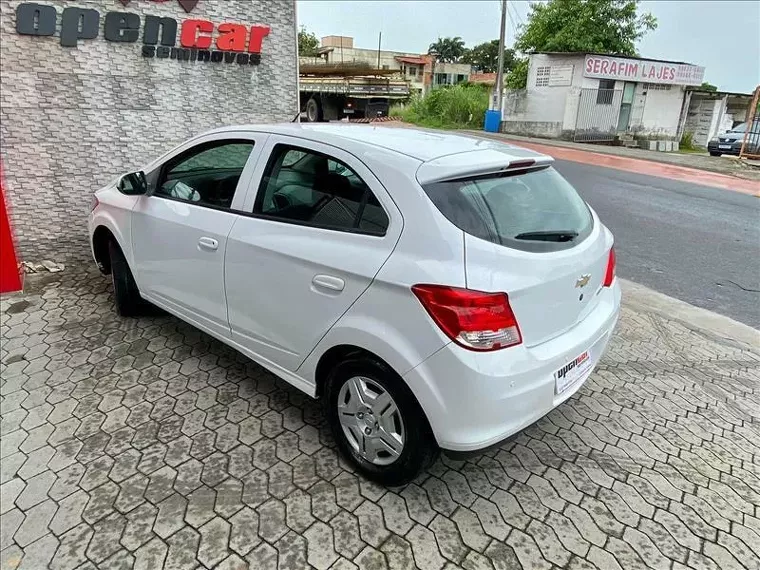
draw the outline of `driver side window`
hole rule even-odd
[[[337,230],[346,230],[377,235],[385,235],[389,222],[388,216],[368,186],[349,166],[334,158],[318,152],[286,145],[276,145],[268,162],[254,206],[254,213],[282,221]]]
[[[174,158],[163,167],[154,196],[183,201],[199,205],[225,209],[230,209],[240,177],[254,146],[253,141],[243,140],[227,140],[202,144]]]

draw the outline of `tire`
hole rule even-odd
[[[118,314],[124,317],[133,317],[139,315],[144,302],[141,297],[132,273],[121,249],[115,241],[109,241],[109,252],[111,263],[111,271],[114,290],[115,302],[116,309]]]
[[[710,156],[714,156],[719,157],[723,153],[711,151],[709,152]]]
[[[322,110],[320,105],[318,101],[313,97],[307,101],[305,110],[307,122],[317,122],[321,121],[322,117]]]
[[[324,401],[326,417],[341,453],[352,462],[365,477],[380,484],[390,486],[401,486],[410,482],[423,470],[430,466],[438,454],[438,449],[424,414],[413,394],[398,375],[381,362],[365,357],[356,357],[338,364],[328,375]],[[366,450],[380,448],[379,452],[368,454],[375,455],[375,461],[371,461],[359,451],[357,437],[346,435],[346,429],[352,434],[356,434],[357,430],[352,423],[368,426],[374,422],[374,416],[371,412],[351,414],[351,406],[346,404],[345,396],[353,398],[350,388],[356,380],[363,384],[367,394],[380,390],[390,396],[390,401],[384,400],[387,410],[394,410],[393,414],[377,414],[379,421],[374,423],[374,428],[366,427],[358,431],[374,430],[371,436],[361,437],[366,443]],[[396,436],[400,434],[402,443],[397,446],[398,453],[394,455],[388,452],[387,438],[388,432],[378,427],[380,422],[384,425],[393,425]],[[341,421],[341,415],[352,427],[345,428]],[[385,440],[380,437],[381,431],[384,435]]]

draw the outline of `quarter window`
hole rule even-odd
[[[285,145],[277,145],[274,149],[261,183],[254,208],[254,213],[282,221],[346,231],[356,231],[384,236],[390,220],[379,202],[366,184],[349,166],[338,160],[317,152]]]
[[[200,145],[176,157],[165,165],[154,195],[217,208],[230,208],[240,177],[255,143],[251,141],[236,140],[234,141],[217,141]]]

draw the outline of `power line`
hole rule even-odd
[[[521,25],[524,25],[524,22],[522,18],[517,10],[514,6],[514,4],[509,4],[509,8],[511,9],[512,20],[518,20]]]

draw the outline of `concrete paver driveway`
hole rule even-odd
[[[113,314],[110,284],[104,277],[75,268],[47,283],[37,281],[26,295],[2,299],[0,569],[181,569],[368,568],[473,569],[760,568],[760,354],[738,344],[709,337],[656,314],[628,305],[604,362],[576,397],[502,446],[464,463],[443,458],[414,483],[402,489],[387,489],[362,481],[339,456],[324,424],[319,405],[215,340],[167,315],[124,321]]]

